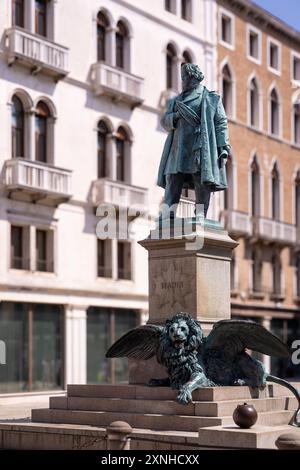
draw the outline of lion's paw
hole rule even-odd
[[[192,394],[189,389],[185,388],[186,389],[181,389],[177,397],[178,402],[182,404],[187,404],[191,402],[192,402]]]

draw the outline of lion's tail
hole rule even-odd
[[[277,376],[268,375],[266,378],[267,381],[276,383],[277,384],[281,385],[289,389],[293,394],[296,398],[298,402],[298,407],[293,416],[290,422],[291,425],[294,426],[300,427],[300,420],[299,422],[300,416],[300,395],[297,389],[291,384],[287,381],[283,379],[276,377]]]

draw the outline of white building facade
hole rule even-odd
[[[166,135],[158,123],[167,98],[180,88],[180,67],[183,62],[192,61],[198,63],[204,71],[208,88],[215,89],[215,68],[216,8],[214,0],[152,0],[0,0],[0,243],[0,339],[6,343],[6,365],[0,365],[0,394],[64,389],[67,383],[86,383],[122,381],[126,379],[125,361],[104,361],[105,350],[121,334],[147,318],[148,299],[147,254],[134,239],[97,240],[96,227],[99,220],[95,210],[101,203],[131,205],[141,203],[152,216],[164,193],[156,185],[157,170]]]

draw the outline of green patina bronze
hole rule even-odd
[[[179,313],[166,322],[165,326],[151,325],[143,325],[130,331],[113,344],[107,352],[106,357],[126,357],[141,360],[147,360],[155,356],[158,362],[166,367],[168,375],[167,379],[152,379],[148,385],[155,386],[170,386],[178,391],[178,401],[184,405],[192,401],[192,391],[202,387],[244,385],[252,387],[265,387],[267,381],[275,382],[288,388],[294,394],[298,401],[298,408],[291,422],[294,426],[299,426],[300,398],[298,391],[289,383],[282,379],[270,375],[266,372],[262,363],[249,355],[245,349],[250,349],[270,356],[281,357],[290,357],[290,350],[281,340],[257,323],[245,320],[225,320],[217,322],[208,336],[204,336],[200,324],[187,313]]]
[[[208,209],[211,191],[227,190],[226,168],[225,164],[230,151],[227,119],[221,98],[216,92],[208,90],[201,82],[204,76],[198,66],[194,64],[185,64],[182,68],[182,93],[168,101],[167,110],[161,120],[161,124],[168,134],[163,151],[159,168],[157,184],[165,189],[165,202],[169,207],[178,203],[181,193],[182,187],[196,189],[196,204],[203,204],[205,217]]]

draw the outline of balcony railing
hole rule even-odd
[[[71,171],[62,169],[38,162],[19,158],[5,161],[3,172],[2,182],[4,186],[12,195],[16,193],[24,193],[30,195],[37,200],[49,198],[57,202],[63,202],[71,198]]]
[[[42,71],[47,74],[52,75],[56,78],[62,78],[68,74],[68,56],[69,50],[65,47],[57,44],[41,36],[32,33],[17,27],[14,27],[6,30],[7,43],[8,59],[9,64],[11,64],[17,60],[21,63],[32,68],[33,74]]]
[[[177,212],[176,216],[179,218],[191,218],[195,217],[195,202],[187,198],[182,197],[184,198],[181,198],[179,203],[178,205]]]
[[[233,210],[227,210],[222,214],[222,218],[224,218],[224,223],[226,230],[230,233],[235,235],[246,236],[250,236],[252,232],[252,224],[250,216],[244,212]]]
[[[296,241],[296,229],[294,225],[262,217],[253,217],[253,234],[254,236],[263,240],[276,242],[287,245],[293,245]]]
[[[106,205],[110,205],[127,209],[133,207],[148,211],[148,190],[145,188],[134,186],[124,182],[112,180],[106,178],[102,178],[93,182],[91,194],[91,202],[96,207],[102,204]]]
[[[95,95],[106,95],[117,101],[123,101],[128,103],[134,107],[140,105],[144,100],[143,93],[144,79],[136,76],[121,69],[100,62],[93,65],[92,76]]]

